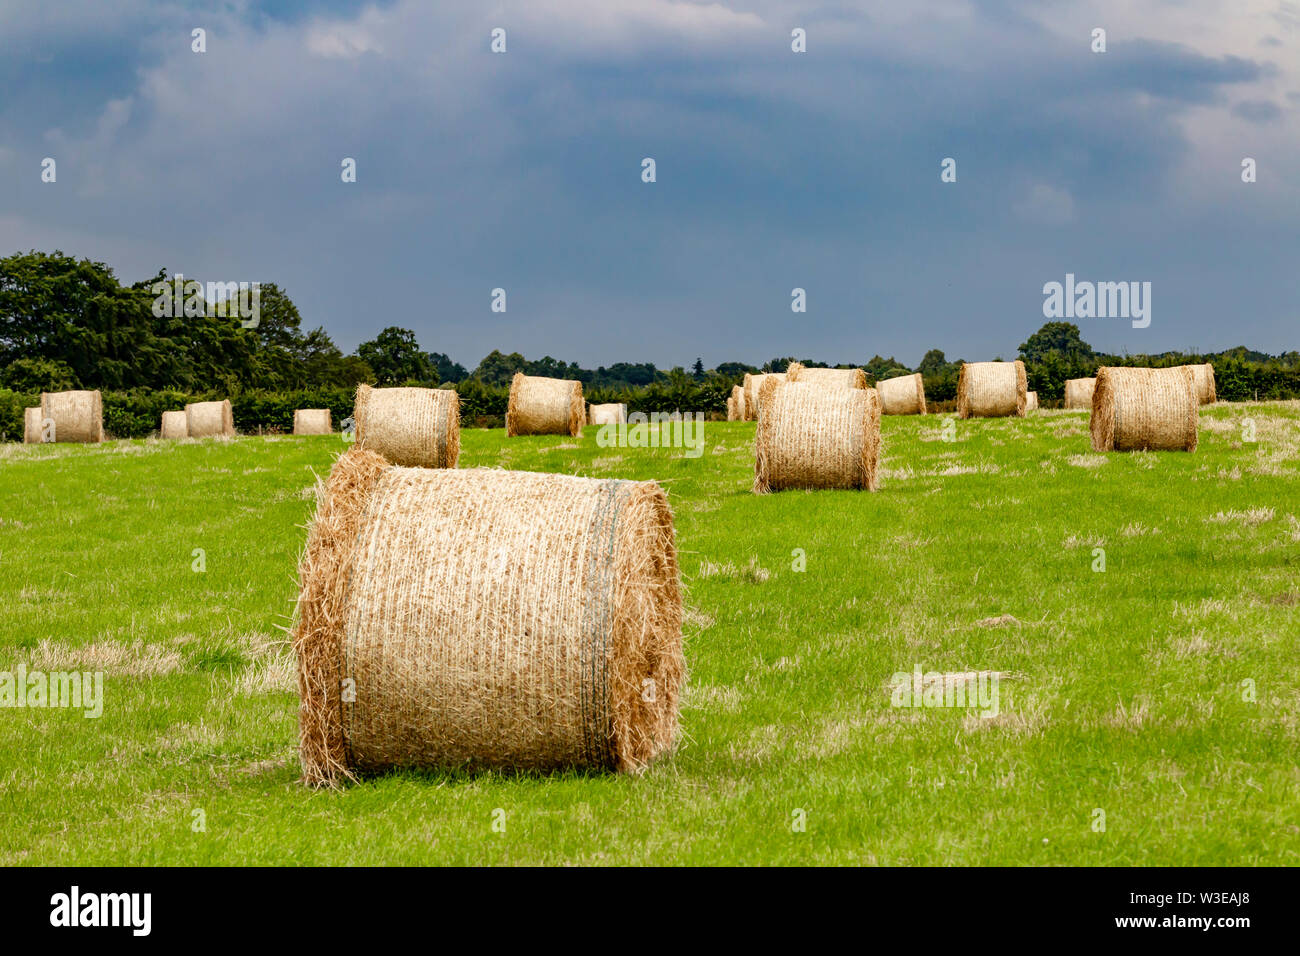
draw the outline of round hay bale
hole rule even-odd
[[[795,382],[780,384],[768,380],[762,388],[763,411],[757,425],[754,493],[760,494],[787,489],[857,489],[876,490],[880,439],[880,401],[875,389],[829,389],[807,383]]]
[[[777,386],[787,383],[787,373],[768,373],[756,378],[755,384],[754,403],[751,412],[755,420],[760,419],[766,396],[770,396]]]
[[[42,439],[41,428],[42,417],[40,407],[24,408],[24,443],[41,443]]]
[[[333,433],[331,413],[329,409],[296,409],[294,413],[293,435],[328,435]]]
[[[359,384],[354,405],[355,438],[357,446],[379,454],[391,463],[407,467],[456,468],[460,447],[460,410],[458,393],[452,389],[411,387],[373,388],[366,384]]]
[[[585,405],[580,381],[529,376],[516,372],[511,384],[506,420],[507,437],[525,435],[564,434],[579,437],[585,417]]]
[[[726,400],[726,421],[732,421],[737,420],[735,397],[729,395]]]
[[[993,362],[963,363],[959,376],[957,395],[957,414],[959,418],[1024,416],[1025,412],[1027,382],[1024,364],[1018,360],[1012,363]]]
[[[1066,409],[1091,409],[1096,379],[1092,377],[1066,380],[1065,385],[1064,405]]]
[[[1025,408],[1026,412],[1039,409],[1038,397],[1036,391],[1028,391],[1026,394],[1026,404]]]
[[[1191,366],[1194,377],[1194,382],[1197,393],[1199,404],[1212,404],[1217,401],[1217,397],[1214,366],[1208,363]]]
[[[48,393],[43,391],[40,398],[40,416],[42,421],[49,419],[53,421],[53,441],[58,442],[96,443],[104,440],[101,392],[95,391],[67,391]]]
[[[338,459],[321,491],[300,567],[300,591],[292,636],[298,664],[301,758],[306,782],[333,785],[362,772],[401,766],[538,769],[580,767],[633,772],[673,745],[677,728],[679,695],[685,671],[681,634],[682,608],[671,509],[658,484],[486,469],[428,469],[393,466],[374,453],[356,447]]]
[[[610,403],[606,404],[595,404],[590,407],[590,425],[611,425],[625,424],[627,420],[627,406],[623,403]]]
[[[864,389],[868,387],[865,372],[860,368],[841,369],[808,367],[796,362],[790,365],[785,373],[787,382],[801,382],[828,388],[851,388]]]
[[[192,438],[211,437],[231,437],[235,434],[230,400],[226,399],[221,401],[204,402],[187,404],[184,409],[187,423],[187,435]]]
[[[186,411],[183,410],[163,411],[161,418],[160,431],[160,438],[168,440],[188,438]]]
[[[907,414],[927,414],[927,408],[923,381],[920,372],[877,381],[876,386],[880,399],[882,414],[898,415]]]
[[[728,420],[736,420],[743,421],[748,420],[745,390],[742,385],[734,385],[731,391],[731,395],[728,401]]]
[[[1198,414],[1199,402],[1194,373],[1189,365],[1167,368],[1102,367],[1098,369],[1090,423],[1092,446],[1095,451],[1172,450],[1194,451],[1198,441]]]

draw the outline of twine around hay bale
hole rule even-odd
[[[186,404],[184,409],[187,422],[187,435],[191,438],[214,437],[232,437],[234,433],[233,417],[230,401],[226,400]]]
[[[42,443],[41,425],[42,421],[41,411],[39,407],[24,408],[24,443]]]
[[[554,434],[565,434],[575,437],[579,436],[586,416],[581,383],[577,381],[531,376],[516,372],[511,384],[506,418],[507,436]]]
[[[458,393],[451,389],[434,389],[414,387],[376,388],[361,383],[357,389],[354,408],[356,446],[378,453],[391,463],[409,467],[456,468],[460,449],[460,410]]]
[[[160,429],[160,438],[168,440],[188,438],[187,417],[184,410],[163,411],[161,418]]]
[[[801,382],[829,388],[853,388],[864,389],[868,387],[865,373],[861,368],[839,369],[811,367],[804,366],[802,363],[794,362],[787,367],[786,382]]]
[[[787,489],[855,489],[876,490],[880,440],[880,403],[875,389],[829,389],[801,382],[779,383],[769,380],[763,384],[763,410],[757,425],[754,492],[760,494]]]
[[[1214,404],[1217,400],[1215,373],[1213,365],[1208,363],[1189,366],[1193,370],[1194,382],[1199,404]]]
[[[895,415],[918,414],[927,414],[926,400],[923,381],[920,372],[877,381],[876,386],[880,401],[882,414]]]
[[[1026,412],[1039,409],[1038,397],[1036,391],[1028,391],[1026,394],[1026,404],[1025,408]]]
[[[401,766],[538,769],[580,767],[638,771],[674,743],[684,665],[681,636],[681,601],[671,510],[658,484],[484,469],[428,469],[393,466],[372,452],[356,447],[338,459],[322,489],[300,566],[300,591],[292,636],[299,667],[301,758],[306,782],[335,785],[361,772]]]
[[[605,404],[593,404],[590,409],[589,423],[593,425],[611,425],[625,424],[627,420],[627,405],[622,403],[609,403]]]
[[[1091,409],[1093,393],[1096,382],[1095,377],[1065,380],[1064,407],[1067,409]]]
[[[1189,365],[1169,368],[1102,367],[1098,369],[1093,399],[1090,427],[1093,450],[1098,451],[1173,450],[1194,451],[1198,441],[1198,415],[1199,401],[1194,373]]]
[[[329,409],[296,409],[294,413],[293,435],[328,435],[333,433],[331,413]]]
[[[101,393],[97,390],[89,391],[73,390],[52,393],[42,392],[40,398],[40,416],[42,423],[48,420],[53,422],[53,442],[96,443],[104,440]]]
[[[1027,381],[1024,363],[1018,360],[1012,363],[993,362],[963,363],[959,376],[957,395],[957,414],[959,418],[1024,416],[1025,412]]]

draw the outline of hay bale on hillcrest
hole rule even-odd
[[[329,409],[296,409],[294,413],[293,435],[327,435],[333,433],[331,413]]]
[[[355,439],[358,446],[382,455],[388,462],[407,467],[452,468],[457,466],[460,447],[460,410],[458,393],[451,389],[434,389],[414,387],[374,388],[362,383],[357,389],[354,407]]]
[[[160,438],[168,440],[182,439],[188,437],[187,415],[184,410],[163,411],[161,418],[160,429]]]
[[[915,373],[878,381],[875,386],[880,398],[882,414],[927,414],[927,409],[923,381],[920,373]]]
[[[1067,409],[1091,409],[1093,394],[1096,382],[1095,377],[1065,380],[1064,407]]]
[[[1175,450],[1194,451],[1198,441],[1198,414],[1199,402],[1194,374],[1190,365],[1167,368],[1102,367],[1098,369],[1093,399],[1090,427],[1093,450],[1098,451]]]
[[[1024,363],[1018,360],[1012,363],[1000,362],[963,363],[959,376],[957,394],[957,414],[959,418],[1024,416],[1025,412],[1027,381]]]
[[[41,428],[42,417],[40,407],[24,408],[24,443],[41,443],[42,439]]]
[[[868,387],[865,372],[860,368],[839,369],[812,367],[805,366],[801,363],[796,362],[790,364],[785,374],[787,382],[801,382],[829,388],[851,388],[864,389]]]
[[[506,420],[507,437],[524,435],[565,434],[575,437],[579,436],[586,416],[581,383],[577,381],[532,376],[516,373],[511,384]]]
[[[672,517],[666,494],[657,484],[486,469],[428,469],[393,466],[371,452],[355,448],[339,458],[321,491],[300,567],[300,591],[292,634],[300,694],[300,753],[306,782],[335,785],[361,772],[403,767],[639,770],[674,743],[684,669],[681,630],[682,609]]]
[[[1026,404],[1025,408],[1026,412],[1039,409],[1038,397],[1036,391],[1028,391],[1026,394]]]
[[[42,392],[40,398],[40,417],[42,421],[53,420],[53,440],[57,442],[98,443],[104,439],[101,394],[98,390],[90,391],[73,390],[52,393]]]
[[[623,403],[609,403],[605,404],[595,404],[590,407],[589,423],[593,425],[611,425],[625,424],[627,420],[627,406]]]
[[[1198,397],[1199,405],[1212,404],[1217,401],[1217,397],[1214,366],[1208,363],[1190,366],[1193,372],[1195,389]]]
[[[779,384],[768,380],[763,387],[763,410],[757,426],[754,492],[760,494],[787,489],[857,489],[876,490],[880,439],[880,402],[875,389],[829,389],[807,383],[794,382]]]
[[[234,435],[233,417],[230,400],[186,404],[184,409],[187,423],[187,435],[192,438],[209,437],[230,437]]]

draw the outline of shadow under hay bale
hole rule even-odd
[[[800,382],[828,388],[851,388],[864,389],[868,387],[866,375],[862,368],[839,369],[808,367],[796,362],[789,365],[786,374],[786,382]]]
[[[1096,377],[1071,379],[1065,382],[1064,406],[1067,409],[1091,409],[1093,393],[1095,388]]]
[[[1014,362],[989,362],[963,363],[959,376],[957,394],[957,416],[963,419],[974,417],[1023,417],[1025,412],[1027,381],[1024,363],[1018,360]]]
[[[677,729],[679,696],[684,675],[681,630],[682,608],[671,510],[664,490],[652,482],[617,481],[488,469],[429,469],[394,466],[372,452],[356,447],[339,458],[322,490],[299,569],[300,591],[292,636],[299,667],[301,759],[306,783],[335,785],[364,773],[393,767],[639,770],[672,745]]]
[[[920,372],[878,381],[876,387],[880,400],[882,414],[894,415],[927,414],[927,407],[923,381]]]
[[[1194,372],[1190,366],[1166,368],[1105,367],[1098,369],[1090,423],[1092,446],[1095,451],[1180,450],[1194,451],[1198,442],[1198,413],[1199,403]]]
[[[160,438],[166,440],[182,439],[188,437],[187,416],[185,410],[172,410],[162,412],[160,427]]]
[[[214,437],[233,437],[235,433],[231,405],[228,400],[186,404],[184,411],[186,416],[188,438]]]
[[[757,425],[754,493],[761,494],[788,489],[876,489],[880,439],[880,401],[875,389],[829,389],[800,382],[778,383],[769,379],[762,386],[763,409]]]
[[[41,425],[42,420],[40,407],[24,408],[24,443],[42,443]]]
[[[622,403],[610,403],[606,404],[595,404],[590,407],[589,423],[593,425],[611,425],[625,424],[627,420],[627,405]]]
[[[41,392],[39,413],[42,423],[48,420],[52,421],[53,441],[60,443],[98,443],[104,440],[101,393],[97,390],[91,391]]]
[[[409,467],[453,468],[457,466],[460,449],[460,416],[459,395],[454,390],[413,387],[375,388],[363,383],[357,389],[354,409],[356,446],[378,453],[391,463]]]
[[[577,381],[532,376],[516,373],[511,384],[506,419],[507,437],[527,435],[566,434],[572,437],[580,436],[586,414],[581,383]]]
[[[329,409],[296,409],[294,413],[293,430],[293,435],[328,435],[333,433],[331,413]]]

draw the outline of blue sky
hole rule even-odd
[[[1300,344],[1300,2],[982,2],[702,4],[646,0],[474,4],[224,3],[215,12],[177,2],[13,2],[0,6],[0,252],[55,248],[108,262],[125,282],[167,270],[214,281],[276,281],[347,350],[389,323],[414,328],[422,345],[472,366],[493,347],[584,363],[761,361],[785,355],[858,363],[879,352],[914,365],[930,346],[972,361],[1010,355],[1043,321],[1043,283],[1078,279],[1152,282],[1152,324],[1141,330],[1120,319],[1080,319],[1084,339],[1108,351],[1215,350],[1241,344],[1278,353]],[[58,183],[40,182],[41,159],[57,159]],[[507,54],[489,52],[492,28],[507,30]],[[358,182],[340,182],[342,158],[357,159]],[[807,290],[807,314],[790,312],[792,288]],[[206,29],[208,53],[190,52],[192,28]],[[957,183],[939,181],[943,158],[957,159]],[[1092,28],[1107,29],[1107,53],[1090,51]],[[792,28],[807,30],[807,53],[790,51]],[[1258,182],[1241,182],[1242,158],[1257,160]],[[656,159],[657,183],[641,182],[641,159]],[[489,310],[494,287],[507,290],[507,312]]]

